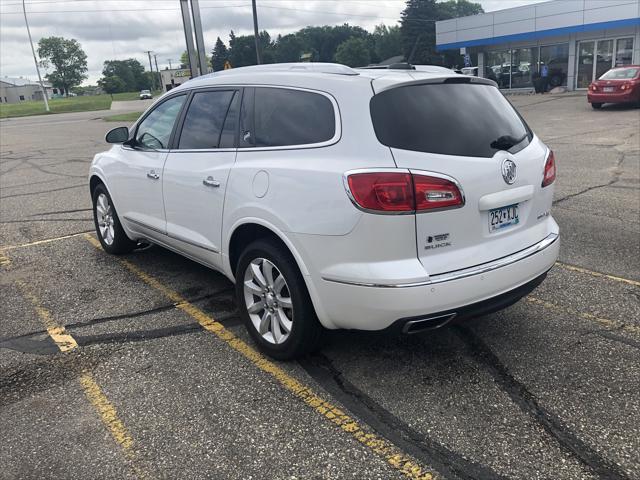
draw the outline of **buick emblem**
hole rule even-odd
[[[501,169],[502,176],[505,182],[510,185],[514,183],[516,179],[516,165],[513,161],[509,159],[505,159],[502,164]]]

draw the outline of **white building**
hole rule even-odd
[[[166,69],[160,71],[162,87],[162,91],[166,92],[172,89],[185,82],[191,78],[191,73],[190,69]]]
[[[19,103],[23,101],[38,100],[42,100],[42,92],[39,83],[25,78],[14,78],[5,76],[0,78],[0,103]],[[43,82],[48,95],[51,98],[57,91],[49,82]]]
[[[527,6],[506,9],[483,14],[436,22],[436,44],[439,51],[455,49],[467,54],[477,62],[479,75],[494,79],[501,88],[531,89],[536,78],[546,69],[549,87],[563,85],[570,90],[587,88],[590,82],[614,66],[640,63],[640,0],[554,0]]]

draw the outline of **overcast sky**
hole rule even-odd
[[[84,84],[94,84],[100,76],[104,60],[135,58],[149,68],[146,50],[153,50],[160,68],[177,63],[181,53],[186,49],[178,0],[26,0],[28,17],[34,44],[42,37],[54,35],[78,39],[88,57],[89,78]],[[259,28],[268,30],[272,37],[292,32],[309,25],[333,25],[347,22],[371,31],[376,24],[396,25],[405,4],[404,0],[258,0]],[[7,76],[37,78],[30,49],[20,0],[0,0],[0,76]],[[252,34],[251,0],[200,0],[205,44],[209,53],[218,35],[228,44],[228,34],[232,28],[236,34]],[[541,0],[476,0],[488,11],[540,2]]]

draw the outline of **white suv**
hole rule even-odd
[[[196,78],[160,97],[130,129],[120,127],[108,132],[106,140],[117,145],[95,156],[89,174],[97,234],[106,252],[117,254],[132,251],[140,241],[156,243],[223,273],[236,284],[237,306],[252,337],[267,354],[285,360],[314,349],[324,329],[393,330],[412,333],[504,308],[537,287],[557,259],[560,229],[550,214],[555,176],[554,154],[536,136],[490,80],[441,72],[358,70],[331,64],[283,64],[241,68]]]

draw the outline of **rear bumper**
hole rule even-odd
[[[587,97],[588,103],[624,103],[636,101],[640,99],[640,89],[637,88],[627,92],[617,93],[588,93]]]
[[[515,290],[538,279],[542,280],[557,258],[559,250],[559,235],[552,233],[540,242],[512,255],[478,266],[432,277],[422,283],[384,286],[353,284],[322,279],[315,287],[325,313],[336,327],[363,330],[378,330],[400,328],[409,321],[444,313],[461,311],[456,317],[468,315],[466,307],[494,298]]]

